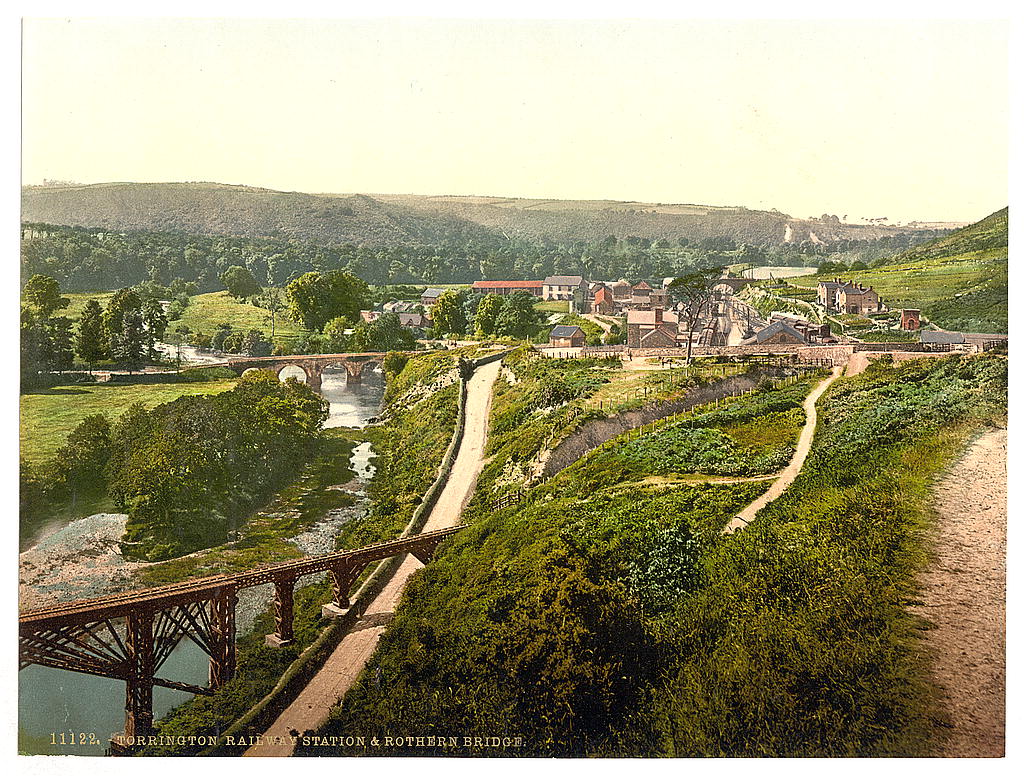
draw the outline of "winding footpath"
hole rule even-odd
[[[730,534],[753,521],[757,513],[765,506],[779,497],[797,477],[809,453],[815,433],[817,422],[816,402],[825,391],[842,373],[843,366],[834,366],[830,376],[825,379],[807,396],[802,405],[806,416],[806,422],[799,436],[796,450],[789,464],[765,493],[749,505],[728,523],[722,531],[726,534]]]
[[[941,729],[937,757],[1003,757],[1005,752],[1006,644],[1007,437],[1006,428],[981,433],[932,488],[934,513],[933,560],[919,578],[921,603],[911,609],[934,625],[925,634],[925,644],[932,658],[931,678],[941,692],[941,702],[948,716],[948,726]]]
[[[315,730],[325,723],[332,707],[341,700],[365,666],[393,615],[409,577],[424,565],[408,554],[388,584],[370,603],[360,620],[345,636],[321,668],[294,700],[262,734],[266,737],[280,737],[286,743],[253,745],[243,756],[284,757],[293,754],[294,744],[290,743],[291,731]],[[501,369],[501,361],[495,361],[478,368],[467,383],[466,418],[464,435],[448,481],[422,529],[424,532],[458,525],[463,509],[472,494],[484,460],[492,387]]]

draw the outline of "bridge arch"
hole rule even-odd
[[[309,373],[302,365],[291,363],[281,365],[275,369],[276,373],[279,380],[283,382],[293,376],[297,381],[308,384],[311,382]]]

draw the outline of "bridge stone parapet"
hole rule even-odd
[[[352,383],[359,382],[367,366],[381,364],[386,354],[382,352],[364,353],[318,354],[309,355],[230,358],[224,364],[241,375],[248,369],[264,369],[273,371],[280,377],[281,372],[288,366],[295,366],[302,370],[306,376],[306,384],[315,391],[321,392],[323,372],[330,366],[343,366],[346,370],[348,382]]]

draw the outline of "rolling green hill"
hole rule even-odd
[[[31,186],[22,189],[22,221],[113,229],[294,239],[323,245],[349,243],[383,246],[435,245],[446,242],[491,247],[501,246],[513,237],[535,241],[599,241],[609,236],[698,241],[715,236],[766,247],[805,241],[870,240],[893,235],[913,235],[919,240],[937,233],[934,228],[843,224],[837,218],[797,219],[777,211],[760,211],[739,207],[601,200],[547,200],[498,197],[336,194],[310,194],[213,183],[108,183],[91,185]]]
[[[363,195],[326,196],[211,183],[112,183],[79,186],[25,187],[22,192],[22,221],[116,229],[250,237],[273,237],[323,244],[349,242],[387,246],[436,244],[448,241],[495,241],[500,237],[489,229],[469,221],[439,213],[426,214],[397,204],[385,203]]]
[[[1007,331],[1008,286],[1008,209],[1004,208],[976,223],[939,238],[912,248],[894,257],[891,262],[868,270],[844,273],[843,277],[876,288],[888,308],[918,307],[929,320],[944,329],[988,333],[1003,333]],[[814,287],[823,277],[816,275],[791,278],[790,282],[796,286]]]

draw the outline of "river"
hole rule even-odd
[[[121,681],[33,665],[20,671],[18,708],[20,753],[102,755],[111,737],[124,729],[125,684]],[[122,515],[95,515],[72,522],[40,540],[33,548],[22,554],[22,564],[61,557],[61,553],[81,567],[103,571],[109,588],[98,592],[85,585],[76,589],[76,598],[110,592],[109,581],[127,573],[133,565],[121,558],[116,546],[125,522]],[[326,427],[364,427],[368,418],[378,414],[384,390],[384,380],[379,372],[365,371],[361,382],[347,385],[345,370],[324,372],[321,394],[331,403]],[[208,657],[191,640],[183,639],[158,673],[162,678],[203,686],[208,682]],[[333,550],[334,533],[341,524],[359,515],[360,506],[332,511],[322,521],[292,539],[306,554],[316,554]],[[271,591],[270,585],[239,592],[238,629],[250,628],[254,616],[267,604]],[[190,696],[179,691],[158,687],[154,689],[154,715],[158,719]],[[358,478],[366,483],[373,475],[369,442],[355,447],[350,460]],[[59,744],[62,732],[67,740],[72,733],[94,734],[97,743],[90,745]],[[36,589],[45,593],[45,584],[38,582]]]

